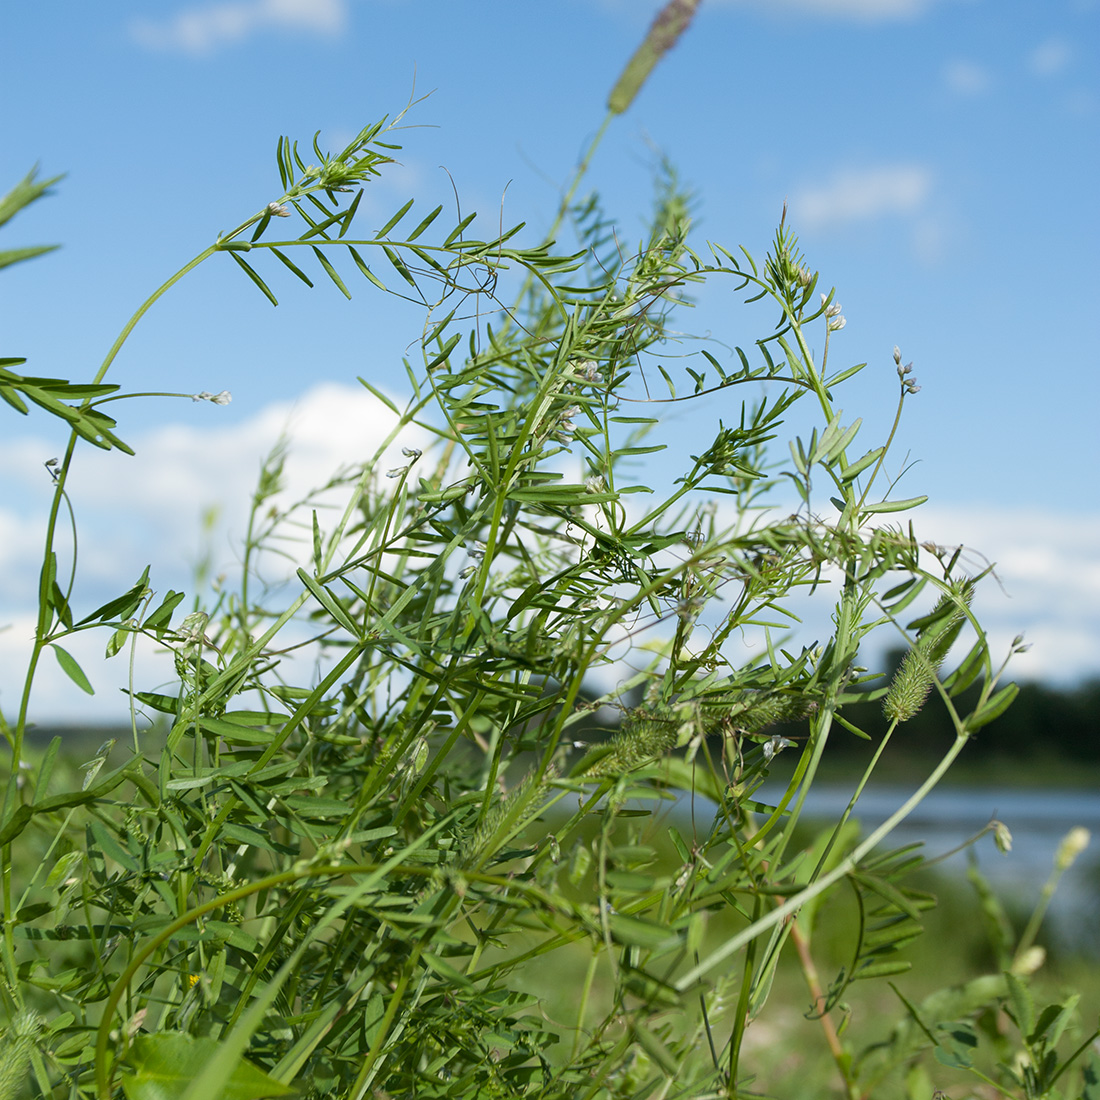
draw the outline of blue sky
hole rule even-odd
[[[912,360],[923,391],[910,404],[896,453],[920,459],[904,480],[905,495],[930,494],[921,529],[942,543],[964,541],[997,562],[1004,590],[993,588],[982,611],[1004,644],[1021,629],[1034,644],[1018,672],[1065,681],[1100,673],[1100,493],[1096,485],[1097,365],[1090,339],[1098,297],[1096,180],[1100,177],[1100,5],[1091,0],[703,0],[694,24],[604,140],[590,176],[629,242],[641,234],[656,159],[666,154],[699,195],[697,238],[764,254],[785,199],[809,261],[836,290],[848,322],[831,353],[868,366],[845,404],[874,433],[887,429],[896,397],[892,346]],[[54,194],[5,228],[0,247],[59,241],[63,250],[0,274],[3,355],[27,355],[29,373],[89,378],[134,306],[175,268],[280,192],[273,154],[280,133],[338,148],[364,125],[431,91],[410,113],[399,164],[368,189],[365,214],[380,223],[410,196],[426,211],[439,202],[481,212],[485,228],[527,220],[532,243],[550,220],[580,152],[602,120],[608,92],[660,5],[654,0],[455,3],[451,0],[171,0],[93,5],[65,0],[10,9],[1,43],[7,105],[0,127],[0,190],[38,163],[43,175],[68,173]],[[129,584],[148,560],[165,560],[184,573],[199,552],[197,518],[208,503],[239,511],[264,448],[296,407],[303,484],[364,446],[355,375],[399,391],[402,355],[420,322],[362,284],[353,301],[273,276],[282,303],[276,311],[219,256],[175,289],[147,318],[108,378],[130,389],[233,391],[230,407],[154,401],[120,412],[120,434],[140,449],[129,469],[90,462],[81,516],[90,526],[83,562],[89,593]],[[14,666],[25,643],[28,586],[38,564],[44,461],[63,446],[46,418],[8,415],[0,438],[0,460],[11,472],[0,505],[0,614],[4,663]],[[731,344],[754,338],[730,298],[709,290],[680,324]],[[664,438],[680,452],[694,439],[690,416],[673,419]],[[0,682],[0,705],[11,706],[12,679]]]

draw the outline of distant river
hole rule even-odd
[[[1057,789],[1006,789],[943,787],[933,791],[882,845],[887,849],[923,840],[925,857],[932,858],[959,845],[995,817],[1009,827],[1013,837],[1012,851],[1001,855],[991,835],[984,836],[974,848],[980,870],[1006,898],[1014,898],[1030,912],[1053,868],[1054,855],[1062,838],[1074,826],[1085,826],[1092,834],[1091,843],[1062,878],[1047,918],[1062,936],[1094,954],[1100,954],[1100,792]],[[854,811],[867,833],[883,821],[912,794],[913,787],[879,785],[866,788]],[[836,820],[847,804],[853,787],[818,783],[809,792],[804,813],[805,817]],[[965,851],[936,866],[964,875],[968,864]],[[757,795],[767,802],[782,794],[767,785]]]

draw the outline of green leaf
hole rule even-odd
[[[1081,1100],[1100,1100],[1100,1054],[1093,1051],[1083,1069],[1082,1076],[1083,1089]]]
[[[47,246],[31,246],[15,249],[0,251],[0,269],[47,253],[58,249],[60,245],[49,245]]]
[[[131,618],[140,605],[146,594],[151,566],[147,565],[138,581],[123,594],[109,601],[78,622],[79,626],[95,621],[105,621],[114,619],[123,620]]]
[[[49,188],[65,176],[59,175],[46,180],[36,181],[37,165],[27,175],[0,199],[0,226],[4,225],[17,213],[38,199],[49,193]]]
[[[162,639],[165,632],[168,628],[173,611],[185,597],[185,592],[176,592],[170,589],[161,604],[146,618],[142,624],[143,629],[154,631],[158,639]]]
[[[415,281],[407,266],[393,250],[383,245],[383,251],[390,263],[398,273],[413,289],[419,290]]]
[[[94,689],[78,663],[66,650],[56,643],[50,643],[59,664],[68,677],[83,691],[90,695],[94,695]]]
[[[868,979],[874,979],[893,976],[907,972],[912,969],[912,962],[899,960],[890,962],[871,963],[859,967],[852,975],[852,981]]]
[[[854,463],[841,469],[840,474],[840,481],[845,484],[855,479],[861,473],[876,461],[885,451],[885,447],[878,447],[868,452]]]
[[[219,1041],[208,1037],[197,1038],[177,1032],[161,1032],[153,1035],[138,1035],[126,1059],[135,1072],[122,1078],[122,1086],[127,1100],[179,1100],[194,1079],[198,1077],[219,1052]],[[271,1077],[246,1059],[240,1058],[217,1096],[209,1100],[251,1100],[288,1095],[295,1090]]]
[[[89,840],[87,847],[90,852],[99,851],[123,868],[136,873],[140,870],[140,865],[134,857],[120,845],[117,840],[102,822],[93,817],[88,826],[95,842]]]
[[[612,912],[609,918],[611,932],[616,941],[631,946],[636,946],[655,950],[675,945],[679,940],[678,934],[670,928],[640,918]]]
[[[975,643],[966,657],[960,664],[944,681],[944,688],[953,697],[958,695],[967,689],[977,678],[985,664],[988,647],[985,639],[980,637]]]
[[[313,288],[314,284],[309,278],[290,258],[277,248],[271,247],[273,253],[289,270],[309,287]]]
[[[318,582],[300,567],[297,571],[298,577],[309,591],[337,622],[357,638],[361,636],[361,631],[337,600]]]
[[[470,225],[477,215],[476,213],[472,213],[460,221],[443,242],[443,248],[449,248],[461,235],[464,230]]]
[[[353,297],[332,265],[323,252],[318,246],[314,245],[312,248],[323,268],[333,282],[349,301]]]
[[[433,370],[445,361],[460,341],[462,337],[462,333],[457,333],[450,337],[439,352],[427,365],[427,370]]]
[[[117,423],[111,418],[93,408],[73,409],[61,404],[60,409],[67,409],[68,413],[58,413],[69,420],[72,430],[100,449],[109,450],[113,447],[133,456],[134,451],[110,431]]]
[[[473,983],[461,972],[437,955],[430,952],[424,951],[421,955],[422,960],[427,966],[438,974],[449,986],[470,989],[474,988]]]
[[[33,816],[40,813],[50,813],[60,809],[64,809],[97,801],[126,781],[135,765],[129,762],[110,774],[99,785],[77,792],[54,796],[39,800],[32,805],[24,804],[18,807],[0,830],[0,846],[8,844],[24,830]]]
[[[50,780],[60,749],[62,740],[58,735],[51,739],[50,744],[44,757],[35,780],[34,791],[34,802],[38,803],[46,797]]]
[[[963,1069],[973,1066],[973,1054],[978,1044],[977,1036],[971,1024],[965,1021],[960,1021],[949,1025],[941,1026],[939,1044],[935,1049],[934,1054],[937,1061],[946,1066]]]
[[[973,732],[997,718],[1012,704],[1019,692],[1019,686],[1015,683],[1010,683],[996,693],[982,706],[966,719],[965,724],[968,732]]]
[[[869,514],[888,513],[906,510],[920,506],[928,500],[927,494],[917,497],[896,501],[884,501],[877,504],[863,506],[862,513]]]
[[[315,572],[320,573],[322,569],[322,541],[318,518],[316,509],[312,509],[312,535],[313,561]]]
[[[343,215],[339,232],[337,238],[343,238],[352,224],[365,191],[361,188],[348,208]]]
[[[414,204],[415,200],[410,199],[389,219],[376,235],[377,239],[384,238],[395,225],[401,220]]]
[[[258,288],[266,296],[273,306],[277,306],[278,302],[274,294],[256,271],[234,251],[229,251],[229,255],[235,261]]]
[[[360,376],[357,379],[367,390],[395,414],[400,415],[400,411],[394,402],[381,391]]]
[[[639,1044],[661,1067],[668,1074],[674,1077],[679,1070],[679,1065],[666,1046],[657,1036],[640,1022],[635,1022],[633,1026],[633,1033]]]
[[[1035,1008],[1033,998],[1026,982],[1017,975],[1010,971],[1006,971],[1005,978],[1011,1005],[1011,1014],[1022,1036],[1028,1037],[1035,1027]]]
[[[1026,1038],[1030,1045],[1044,1044],[1049,1048],[1053,1048],[1059,1043],[1066,1028],[1074,1018],[1080,998],[1080,994],[1071,994],[1063,1004],[1049,1004],[1042,1010],[1033,1030]]]
[[[159,712],[173,715],[177,714],[180,702],[179,698],[162,694],[142,691],[133,692],[133,697],[143,704]]]
[[[416,240],[434,221],[443,210],[443,205],[438,205],[427,217],[426,216],[406,239],[409,242]]]
[[[48,598],[49,605],[53,609],[64,626],[71,631],[73,627],[72,613],[67,599],[55,580],[51,583]]]

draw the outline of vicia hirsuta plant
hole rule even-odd
[[[784,214],[767,258],[689,243],[691,199],[668,173],[661,178],[650,234],[633,255],[614,242],[598,197],[575,198],[597,134],[546,242],[521,247],[522,225],[476,240],[472,217],[414,216],[410,199],[376,230],[361,232],[363,189],[392,159],[396,119],[366,127],[344,151],[308,162],[288,138],[276,147],[281,192],[174,274],[136,311],[88,384],[18,374],[3,360],[0,393],[21,413],[30,401],[63,420],[70,442],[55,466],[35,634],[23,698],[4,732],[13,753],[3,809],[3,999],[9,1022],[0,1068],[29,1064],[32,1090],[51,1097],[241,1096],[609,1097],[746,1095],[743,1037],[766,1009],[773,978],[792,937],[847,1096],[866,1088],[830,1017],[848,982],[898,974],[929,898],[904,883],[919,858],[877,847],[941,777],[972,735],[1012,701],[969,605],[974,585],[953,555],[881,519],[921,504],[884,488],[891,438],[858,454],[859,419],[845,423],[835,395],[863,365],[834,368],[829,357],[845,318],[801,252]],[[361,378],[396,423],[373,455],[323,488],[343,498],[331,523],[314,497],[281,506],[282,447],[270,456],[253,500],[239,584],[158,597],[151,566],[120,596],[84,614],[60,526],[79,440],[131,454],[101,406],[125,396],[104,379],[134,325],[185,274],[222,253],[275,305],[271,271],[286,269],[311,288],[319,273],[350,298],[350,274],[426,308],[404,400]],[[19,782],[36,667],[48,647],[80,687],[89,679],[60,643],[75,632],[107,628],[109,657],[143,643],[172,650],[178,682],[149,691],[132,686],[130,759],[105,772],[114,744],[98,753],[79,789],[55,792],[59,743]],[[936,691],[958,732],[943,759],[883,826],[859,840],[845,816],[807,849],[795,833],[830,737],[862,734],[843,715],[848,703],[884,696],[892,733]],[[676,379],[661,361],[673,310],[706,279],[771,310],[771,331],[725,363],[704,349]],[[663,497],[636,480],[655,420],[638,407],[640,376],[663,378],[671,401],[711,399],[723,415]],[[812,926],[826,898],[843,882],[857,890],[862,914],[851,966],[826,993],[813,984]],[[613,92],[608,121],[623,110],[697,6],[673,0]],[[890,689],[874,689],[858,652],[876,629],[903,629],[911,652]],[[832,602],[831,636],[793,652],[781,639],[802,594]],[[300,534],[291,591],[257,585],[256,559],[284,535]],[[820,427],[790,442],[790,465],[779,472],[771,445],[796,401],[815,407]],[[782,797],[764,801],[760,788],[778,751],[799,757]],[[690,826],[649,806],[671,795],[699,801]],[[968,623],[977,638],[955,671],[940,675],[950,647]],[[600,705],[620,711],[613,736],[599,737],[592,717]],[[397,467],[384,456],[413,427],[431,446],[407,446]],[[905,627],[901,617],[929,591],[940,594],[933,611]],[[793,486],[799,507],[780,516],[769,504],[780,485]],[[810,732],[799,746],[769,728],[798,718]],[[760,659],[738,657],[733,642],[749,633],[762,642]],[[917,388],[898,356],[899,414]],[[11,213],[43,192],[28,180],[8,200]],[[305,647],[318,659],[312,680],[288,656]],[[658,828],[675,854],[671,869],[657,861]],[[960,691],[981,686],[973,710],[956,709]],[[1002,977],[982,1004],[1017,995]],[[617,686],[601,696],[592,685],[611,667]],[[567,224],[578,240],[571,252],[553,242]]]

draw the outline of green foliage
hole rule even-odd
[[[859,906],[847,968],[814,1001],[847,1095],[931,1048],[956,1067],[969,1058],[974,1015],[1011,1001],[1035,1073],[1010,1068],[1022,1096],[1047,1095],[1070,1063],[1052,1053],[1073,1018],[1072,1002],[1029,1016],[1020,968],[973,988],[946,1011],[907,1005],[912,1024],[875,1062],[858,1060],[828,1023],[849,982],[899,973],[931,897],[907,884],[920,855],[876,848],[943,775],[975,730],[1007,699],[981,633],[955,678],[978,691],[972,707],[959,709],[939,666],[966,621],[973,584],[950,558],[927,565],[914,532],[881,525],[880,515],[916,505],[880,490],[892,436],[849,460],[862,422],[842,423],[835,395],[860,366],[832,367],[831,340],[844,323],[783,218],[767,258],[688,246],[692,198],[665,172],[649,236],[635,254],[608,250],[610,220],[595,197],[562,205],[579,247],[521,246],[519,226],[481,240],[437,209],[418,217],[407,201],[376,231],[359,233],[362,188],[391,161],[393,122],[368,125],[344,151],[308,165],[288,138],[276,147],[283,194],[219,238],[141,305],[88,385],[2,373],[3,396],[23,414],[28,400],[63,423],[71,442],[55,470],[34,644],[19,712],[2,725],[13,755],[0,823],[4,863],[1,998],[9,1020],[0,1066],[31,1064],[35,1095],[77,1097],[501,1097],[740,1096],[752,1087],[742,1051],[792,939],[813,992],[813,931],[828,899],[850,887]],[[404,407],[362,382],[394,412],[398,424],[374,455],[289,509],[276,503],[286,447],[270,455],[253,500],[239,583],[159,599],[151,566],[125,592],[85,615],[58,528],[78,439],[129,453],[98,406],[124,396],[102,381],[123,342],[149,306],[197,264],[221,255],[274,304],[267,268],[286,268],[309,287],[319,272],[348,297],[354,277],[426,307]],[[871,631],[901,629],[899,617],[926,588],[942,601],[908,629],[922,693],[935,689],[952,715],[954,741],[914,794],[866,838],[844,816],[806,848],[795,837],[828,739],[845,736],[845,708],[877,697],[856,657]],[[142,643],[173,653],[177,685],[133,692],[130,756],[100,777],[118,746],[108,741],[76,778],[58,767],[57,744],[25,777],[21,769],[35,670],[47,647],[80,688],[91,684],[61,641],[87,629],[106,629],[108,657]],[[770,311],[766,334],[726,362],[703,350],[676,379],[659,360],[673,311],[708,278]],[[661,376],[671,399],[710,397],[724,414],[662,497],[634,479],[656,421],[635,415],[636,379]],[[832,603],[834,628],[825,642],[794,649],[780,636],[803,592]],[[797,717],[809,720],[794,776],[775,805],[757,797],[776,753],[797,747],[770,730]],[[820,423],[781,471],[770,447],[795,403],[809,404]],[[291,593],[259,585],[257,560],[273,546],[295,563]],[[412,425],[436,441],[387,471],[383,454]],[[655,812],[671,799],[691,806],[691,832]],[[592,728],[599,706],[620,711],[614,730]],[[678,865],[657,859],[657,836],[671,838]],[[759,658],[740,656],[733,643],[747,635],[759,643]],[[917,388],[900,368],[898,413]],[[782,483],[801,501],[795,513],[778,508]],[[600,696],[591,685],[611,669],[619,686]],[[296,218],[296,234],[269,239],[284,218]],[[313,676],[290,656],[305,649],[315,660]],[[507,303],[497,295],[504,276],[519,292]],[[335,520],[318,503],[342,494]]]

